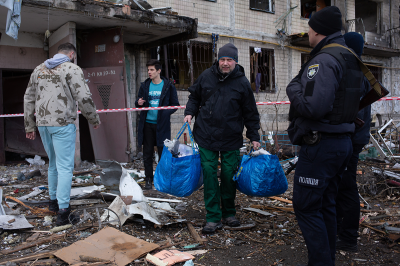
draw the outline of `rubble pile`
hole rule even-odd
[[[143,163],[139,154],[131,164],[104,161],[97,164],[83,162],[80,168],[75,169],[70,204],[74,213],[79,215],[81,220],[78,224],[55,227],[55,214],[48,211],[47,164],[13,163],[0,167],[2,206],[0,210],[0,265],[209,265],[294,265],[307,261],[307,250],[292,206],[293,172],[288,175],[289,189],[282,195],[267,198],[251,197],[238,192],[236,200],[237,216],[242,225],[236,228],[226,227],[212,235],[202,235],[201,230],[205,222],[205,209],[202,187],[189,197],[179,198],[154,190],[142,191],[139,185],[143,182]],[[387,180],[395,180],[399,171],[395,161],[386,162],[379,158],[360,161],[358,175],[361,209],[359,248],[358,253],[337,252],[337,265],[395,265],[400,259],[400,197],[398,187]],[[282,160],[283,168],[290,167],[288,161]],[[19,178],[23,172],[25,179]]]

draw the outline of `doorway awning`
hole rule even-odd
[[[156,43],[160,45],[170,41],[176,41],[192,39],[197,37],[197,21],[192,18],[177,15],[157,13],[150,10],[137,10],[121,5],[116,5],[100,1],[91,1],[87,0],[84,5],[81,1],[54,1],[23,0],[21,15],[22,20],[20,31],[43,34],[49,29],[51,33],[66,23],[72,21],[76,23],[76,28],[79,30],[115,27],[121,27],[123,30],[123,39],[125,43],[140,45]],[[0,18],[5,18],[0,21],[0,29],[5,27],[8,8],[0,7]]]

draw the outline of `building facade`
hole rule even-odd
[[[286,0],[282,1],[264,0],[148,0],[151,5],[163,7],[170,7],[180,15],[196,18],[198,22],[198,37],[189,41],[185,44],[179,43],[171,44],[160,50],[161,59],[169,68],[168,77],[176,81],[180,104],[185,105],[189,94],[187,89],[201,72],[212,64],[219,47],[229,42],[237,46],[239,50],[239,63],[244,67],[246,75],[252,85],[257,102],[278,101],[288,101],[285,90],[287,85],[300,69],[302,63],[306,62],[311,49],[308,44],[308,18],[321,7],[332,5],[338,6],[343,15],[343,33],[350,31],[360,32],[364,36],[365,44],[363,59],[368,64],[371,70],[394,97],[400,95],[399,86],[400,79],[399,6],[399,0]],[[261,117],[261,134],[265,134],[269,131],[285,131],[288,125],[288,105],[277,105],[275,106],[258,106]],[[373,114],[379,113],[386,117],[399,117],[400,105],[397,101],[373,103]],[[179,130],[183,119],[183,110],[179,110],[174,114],[172,136]],[[213,38],[212,34],[218,35],[218,41]],[[167,57],[163,54],[167,50]],[[179,54],[177,48],[182,50]]]

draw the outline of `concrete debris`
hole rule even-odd
[[[27,220],[24,215],[1,215],[0,218],[0,228],[2,228],[4,230],[15,230],[20,229],[33,228],[33,227]]]
[[[41,175],[41,174],[40,170],[34,170],[27,174],[26,175],[22,172],[19,173],[17,178],[18,178],[19,181],[24,181],[28,179],[28,180],[34,177],[40,177]]]
[[[143,160],[139,155],[132,163],[123,164],[107,161],[96,164],[83,162],[80,168],[75,169],[70,205],[74,214],[79,215],[83,223],[54,228],[55,214],[48,212],[49,193],[47,185],[47,165],[32,165],[20,163],[0,167],[0,180],[8,185],[0,187],[0,193],[5,199],[0,206],[0,247],[1,265],[3,261],[39,265],[60,265],[65,262],[74,265],[119,265],[126,264],[142,266],[149,265],[209,265],[213,264],[250,265],[283,265],[282,257],[288,265],[296,265],[300,260],[307,261],[303,236],[295,218],[292,199],[293,173],[287,175],[289,190],[282,195],[267,198],[249,197],[237,191],[236,198],[237,217],[242,224],[238,227],[225,226],[213,235],[204,235],[200,232],[205,223],[205,207],[202,188],[186,198],[178,198],[153,190],[142,190]],[[372,145],[360,154],[360,161],[357,171],[357,182],[359,187],[361,207],[359,238],[359,252],[355,259],[350,252],[337,252],[337,265],[358,264],[390,264],[390,260],[400,259],[399,233],[400,229],[400,189],[394,182],[399,182],[400,173],[399,162],[385,161]],[[293,156],[280,162],[283,167],[289,169],[298,158]],[[25,177],[37,169],[42,175],[18,181],[18,174],[23,173]],[[6,229],[19,223],[19,216],[26,221],[27,228]],[[173,262],[165,261],[167,257],[174,257]],[[387,138],[397,146],[396,140]],[[298,255],[295,259],[292,255],[294,251]],[[184,250],[185,256],[178,255]],[[367,256],[372,252],[378,255]],[[398,154],[395,147],[393,153]],[[272,150],[265,148],[272,154]]]
[[[3,190],[1,187],[0,190],[0,216],[5,215],[6,215],[6,213],[2,204],[1,203],[2,203],[3,195]]]

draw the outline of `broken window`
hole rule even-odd
[[[306,53],[302,53],[301,56],[301,65],[305,64],[309,59],[310,61],[311,55],[307,53]]]
[[[371,66],[369,65],[368,67],[372,74],[373,74],[377,81],[382,82],[382,68],[380,67]]]
[[[255,10],[267,12],[274,13],[274,0],[250,0],[250,9]]]
[[[363,22],[363,25],[361,23],[357,23],[356,26],[356,32],[364,32],[363,26],[365,28],[365,31],[376,33],[380,34],[380,23],[381,3],[373,2],[375,1],[363,0],[356,0],[355,3],[355,14],[356,18],[361,18]]]
[[[331,0],[301,0],[301,17],[304,18],[308,19],[316,12],[326,7],[331,5]]]
[[[213,63],[213,56],[212,43],[208,43],[193,41],[181,42],[165,45],[160,51],[160,59],[164,64],[161,74],[174,82],[177,89],[185,90],[189,88],[203,71],[210,67]]]
[[[250,81],[253,91],[258,92],[276,92],[275,79],[274,54],[274,50],[270,49],[250,47]]]

